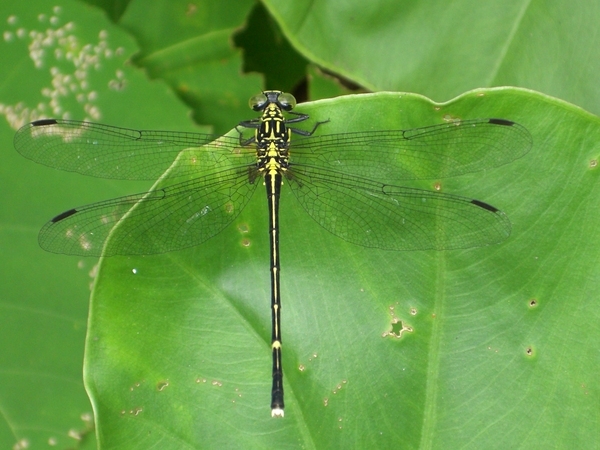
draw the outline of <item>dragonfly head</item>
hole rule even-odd
[[[264,91],[250,98],[249,103],[250,108],[256,111],[263,111],[270,104],[275,104],[284,111],[291,111],[296,105],[296,100],[292,94],[287,93],[280,91]]]

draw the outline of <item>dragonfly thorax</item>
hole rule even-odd
[[[289,154],[288,150],[289,146],[291,130],[287,128],[281,106],[276,102],[270,102],[264,105],[264,110],[260,119],[260,123],[255,132],[255,140],[257,148],[257,166],[258,170],[262,175],[269,174],[281,173],[286,170],[289,164]]]

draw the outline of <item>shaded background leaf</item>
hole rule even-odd
[[[23,124],[38,117],[59,116],[67,112],[74,118],[85,118],[132,126],[143,124],[150,128],[197,129],[190,121],[187,107],[181,104],[162,82],[149,82],[145,76],[125,62],[137,49],[129,36],[106,20],[101,12],[77,2],[30,2],[26,4],[1,4],[0,11],[4,39],[0,43],[4,63],[0,67],[0,100],[3,119],[0,130],[2,149],[1,180],[8,193],[2,197],[2,286],[1,366],[2,385],[0,401],[4,419],[0,439],[0,448],[12,448],[17,443],[34,448],[51,444],[58,448],[95,447],[92,410],[83,388],[81,369],[90,287],[96,272],[96,260],[64,257],[45,253],[38,248],[36,235],[41,225],[59,212],[75,205],[148,188],[150,183],[118,183],[113,181],[86,179],[80,176],[51,170],[24,160],[12,147],[13,132]]]
[[[537,90],[574,103],[596,114],[600,111],[594,74],[600,69],[600,48],[590,44],[598,33],[595,24],[600,12],[600,4],[593,2],[575,5],[561,0],[534,3],[521,0],[479,2],[475,0],[461,0],[442,5],[433,0],[415,2],[380,0],[369,2],[314,2],[307,0],[292,2],[265,0],[264,4],[279,23],[283,32],[301,54],[318,65],[372,90],[395,90],[420,93],[437,101],[446,101],[467,90],[485,86],[515,85]]]

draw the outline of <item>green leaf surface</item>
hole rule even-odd
[[[95,181],[77,175],[61,173],[36,165],[20,156],[13,148],[13,134],[24,123],[38,118],[70,116],[75,119],[93,119],[122,125],[189,130],[197,129],[190,122],[187,111],[162,82],[148,82],[146,77],[127,62],[136,49],[132,40],[108,21],[100,11],[77,2],[32,1],[24,3],[1,3],[0,20],[3,38],[0,42],[0,112],[2,119],[0,126],[1,157],[0,177],[4,191],[0,209],[0,251],[3,255],[0,272],[2,291],[0,298],[0,411],[0,448],[95,448],[92,408],[84,390],[82,375],[82,362],[90,288],[95,272],[96,260],[64,257],[43,252],[37,244],[37,233],[44,222],[60,212],[80,203],[150,188],[148,183],[121,184],[110,181]]]
[[[597,88],[597,74],[600,70],[600,46],[596,45],[600,18],[600,2],[571,2],[564,0],[533,2],[522,0],[496,1],[460,0],[445,4],[434,0],[412,1],[379,0],[366,2],[360,0],[315,2],[308,0],[289,2],[263,0],[266,6],[279,23],[283,32],[298,51],[311,61],[372,90],[396,90],[420,93],[438,101],[445,101],[468,90],[480,87],[512,85],[534,89],[569,101],[597,114],[600,110],[600,93]]]
[[[600,120],[571,105],[530,91],[510,89],[472,91],[446,104],[437,104],[417,95],[387,93],[344,97],[298,106],[314,120],[331,120],[317,131],[324,134],[363,130],[418,127],[451,120],[487,117],[509,118],[529,128],[535,147],[518,161],[495,169],[454,178],[423,181],[413,186],[466,196],[491,203],[508,213],[513,225],[512,237],[500,245],[459,251],[390,252],[353,246],[323,230],[305,213],[285,185],[281,201],[282,321],[286,418],[272,420],[269,409],[271,370],[267,207],[261,187],[235,222],[214,238],[188,250],[147,257],[111,257],[103,260],[94,291],[86,355],[86,382],[98,415],[98,435],[103,448],[148,448],[160,441],[161,448],[445,448],[593,448],[598,440],[598,391],[593,382],[600,368],[595,350],[599,337],[595,293],[598,283],[598,168]]]

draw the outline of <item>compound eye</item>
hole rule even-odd
[[[265,94],[261,93],[254,96],[249,99],[249,107],[255,111],[259,111],[263,109],[266,104],[268,100]]]
[[[296,105],[296,101],[295,97],[291,94],[287,93],[281,93],[278,97],[278,101],[281,106],[285,111],[289,111],[293,109]]]

